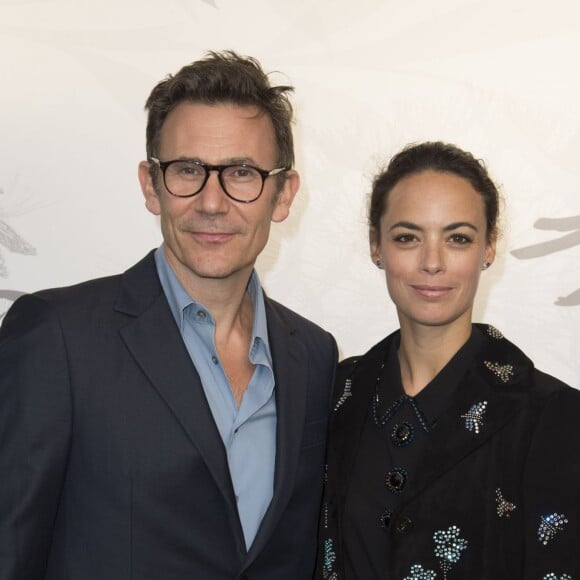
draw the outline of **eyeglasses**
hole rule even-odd
[[[269,177],[274,176],[290,169],[286,167],[276,168],[269,171],[261,169],[245,163],[232,165],[213,165],[193,160],[172,160],[163,162],[151,156],[150,161],[157,165],[161,169],[165,186],[169,193],[177,197],[191,197],[201,192],[208,180],[211,171],[216,171],[221,186],[226,195],[237,202],[249,203],[258,199],[262,193],[265,180]]]

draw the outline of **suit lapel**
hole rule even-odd
[[[273,497],[248,555],[247,566],[264,547],[286,506],[293,490],[300,450],[305,417],[308,384],[307,361],[308,356],[304,346],[295,335],[295,330],[280,314],[274,303],[265,297],[269,341],[274,367],[277,410],[277,431],[276,460]]]
[[[237,509],[224,447],[203,391],[199,376],[191,360],[170,310],[158,279],[152,253],[124,275],[122,290],[116,306],[117,310],[131,315],[135,318],[120,330],[121,337],[134,358],[161,398],[170,409],[200,453],[232,513],[237,514]]]

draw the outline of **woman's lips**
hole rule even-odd
[[[435,299],[440,298],[447,295],[453,288],[446,286],[417,285],[412,285],[412,288],[421,296],[425,298]]]

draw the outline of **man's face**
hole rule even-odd
[[[160,216],[166,257],[185,289],[194,288],[207,279],[237,280],[245,284],[257,258],[267,242],[271,223],[283,221],[287,216],[299,184],[298,174],[290,170],[278,196],[279,185],[276,176],[265,179],[262,195],[253,203],[241,203],[229,198],[222,189],[216,172],[211,172],[209,179],[202,191],[193,197],[181,198],[173,196],[166,190],[160,170],[154,184],[149,174],[149,163],[141,162],[139,169],[139,178],[149,211]],[[256,108],[225,104],[211,105],[183,102],[169,113],[161,129],[158,157],[162,162],[177,159],[190,159],[212,164],[247,163],[266,170],[277,167],[277,151],[273,126],[268,116],[259,114]]]

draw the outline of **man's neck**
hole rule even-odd
[[[248,284],[252,271],[251,266],[225,278],[203,278],[183,269],[176,269],[169,263],[179,282],[191,298],[200,303],[210,312],[215,325],[214,341],[216,349],[238,406],[240,405],[254,370],[254,366],[249,359],[250,345],[252,338],[254,319],[254,302],[248,290]]]
[[[249,326],[251,332],[253,320],[253,306],[251,298],[248,294],[247,289],[253,269],[252,265],[233,273],[227,277],[219,278],[201,277],[188,270],[180,264],[176,264],[166,255],[167,263],[174,273],[177,279],[185,291],[192,299],[201,304],[210,312],[216,326],[216,332],[228,334],[237,325]],[[248,321],[249,312],[251,316]]]

